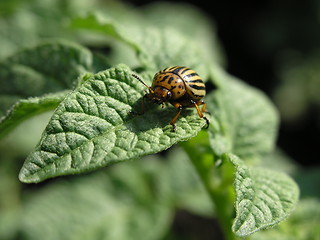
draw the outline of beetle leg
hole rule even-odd
[[[172,131],[173,133],[176,129],[176,127],[175,123],[179,116],[183,108],[181,104],[177,102],[176,103],[172,103],[173,106],[178,109],[178,111],[176,115],[171,119],[170,123],[172,126]]]
[[[203,119],[205,119],[206,123],[205,129],[208,129],[209,127],[210,122],[207,117],[203,116]]]
[[[208,112],[206,108],[206,103],[202,100],[198,101],[197,104],[198,106],[203,105],[201,111],[201,112],[210,114],[209,110]]]
[[[144,95],[142,99],[141,106],[141,111],[140,115],[141,115],[145,113],[145,99],[147,95]]]
[[[195,107],[197,110],[199,117],[202,118],[204,117],[203,114],[198,105],[195,101],[191,100],[191,102]]]
[[[205,119],[207,125],[206,128],[210,127],[209,126],[209,121],[203,114],[204,111],[205,113],[206,107],[206,103],[204,101],[200,101],[196,102],[192,100],[191,101],[191,102],[195,107],[197,110],[199,117]],[[200,111],[199,105],[203,105],[202,109]]]
[[[206,103],[203,101],[200,102],[202,103],[198,105],[202,105],[201,104],[203,105],[201,111],[204,112],[202,113],[207,112],[206,109]]]
[[[145,99],[147,96],[148,95],[144,95],[141,101],[141,109],[140,113],[139,111],[135,112],[137,111],[131,111],[130,113],[134,115],[143,115],[145,112],[146,107],[145,106]]]

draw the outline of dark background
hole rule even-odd
[[[271,97],[274,90],[279,84],[279,78],[276,65],[283,52],[293,50],[305,55],[313,52],[320,47],[320,37],[319,33],[320,27],[320,1],[312,0],[293,0],[254,1],[244,0],[202,1],[190,0],[188,1],[180,1],[192,4],[201,9],[213,20],[216,25],[218,37],[225,51],[227,62],[227,71],[254,86],[262,90]],[[319,120],[319,108],[316,106],[310,106],[304,115],[292,122],[281,123],[278,141],[278,145],[290,157],[303,166],[311,166],[318,165],[320,127]],[[129,1],[137,6],[140,6],[152,2],[141,0]]]

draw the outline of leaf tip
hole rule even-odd
[[[18,177],[19,180],[23,183],[37,183],[41,181],[41,180],[37,174],[32,174],[26,166],[27,165],[23,165],[23,166],[20,171]]]

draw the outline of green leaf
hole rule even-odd
[[[33,0],[29,2],[18,0],[9,1],[5,0],[0,1],[0,44],[1,48],[0,55],[1,59],[11,55],[22,48],[31,46],[38,43],[42,39],[56,38],[75,39],[80,43],[84,39],[79,39],[79,36],[68,28],[68,23],[73,16],[77,16],[85,11],[89,11],[89,9],[101,9],[101,5],[106,5],[98,1],[70,1],[67,3],[62,3],[58,1],[44,0]],[[110,5],[108,2],[107,6],[109,9]],[[11,5],[8,10],[8,3]]]
[[[318,49],[305,55],[290,52],[290,54],[286,54],[284,58],[285,61],[281,62],[278,70],[280,82],[273,95],[275,102],[278,107],[284,121],[292,121],[304,115],[306,115],[308,110],[315,106],[319,108],[320,102],[320,73],[319,69],[320,63],[320,52]]]
[[[318,166],[310,166],[295,172],[294,176],[295,180],[298,184],[300,186],[301,192],[301,197],[309,197],[320,198],[319,180],[320,172],[320,167]]]
[[[248,168],[237,156],[230,154],[224,154],[224,161],[230,161],[236,168],[234,185],[236,193],[236,201],[235,205],[236,211],[236,216],[232,228],[236,235],[243,237],[265,228],[271,227],[288,217],[296,206],[299,195],[299,189],[295,182],[289,177],[286,174],[263,168]]]
[[[8,110],[18,101],[21,99],[26,98],[33,96],[40,96],[51,91],[56,91],[60,89],[51,87],[46,84],[44,76],[36,71],[28,67],[18,64],[13,64],[6,62],[8,63],[0,63],[0,84],[1,82],[0,97],[1,102],[0,109],[0,115],[1,117],[6,115]]]
[[[61,239],[68,240],[107,239],[119,240],[128,239],[155,240],[160,239],[167,231],[171,221],[173,209],[168,201],[168,182],[165,177],[166,169],[162,162],[148,159],[115,166],[107,170],[86,176],[81,176],[55,181],[39,191],[32,194],[27,200],[23,209],[22,224],[22,234],[26,239],[35,240],[41,239],[52,240]]]
[[[130,111],[140,111],[140,103],[145,87],[133,77],[130,69],[123,65],[119,66],[97,74],[85,81],[74,91],[63,100],[54,113],[36,149],[27,158],[21,170],[19,177],[22,182],[38,182],[51,177],[68,174],[80,173],[107,166],[116,162],[124,161],[165,150],[180,141],[184,141],[196,135],[205,124],[205,120],[199,118],[194,110],[187,110],[178,118],[176,132],[171,132],[170,120],[178,110],[172,108],[160,109],[150,104],[150,110],[143,115],[133,115]]]
[[[20,196],[21,184],[17,181],[16,174],[16,164],[19,162],[18,157],[12,155],[16,154],[11,151],[5,151],[1,145],[0,141],[0,148],[1,152],[0,161],[0,239],[13,239],[15,237],[20,219],[20,203],[21,201]],[[6,145],[6,149],[10,149],[10,146]]]
[[[294,175],[297,171],[298,170],[298,166],[296,162],[291,158],[283,151],[279,148],[276,148],[274,151],[266,155],[262,160],[259,165],[259,167],[263,167],[279,171],[284,172],[290,175]]]
[[[274,147],[275,141],[277,134],[279,120],[277,112],[270,100],[260,91],[224,73],[219,75],[218,80],[220,88],[207,97],[207,103],[209,110],[218,122],[213,122],[209,132],[210,134],[210,144],[215,154],[219,156],[226,152],[231,152],[239,156],[244,160],[252,160],[259,159],[265,154],[271,152]]]
[[[151,10],[154,14],[143,15],[138,12],[135,13],[131,10],[126,16],[126,18],[120,17],[121,21],[117,18],[109,18],[99,15],[91,15],[84,18],[75,19],[72,24],[73,28],[85,29],[98,32],[115,39],[130,46],[136,53],[139,67],[149,71],[156,72],[166,67],[173,65],[184,65],[195,69],[205,80],[209,75],[209,66],[219,61],[221,54],[216,51],[211,51],[213,46],[212,42],[208,43],[208,39],[213,39],[213,35],[207,26],[195,25],[189,17],[184,16],[184,19],[189,20],[183,24],[187,24],[192,28],[187,31],[193,32],[194,36],[192,37],[181,29],[167,24],[163,21],[159,25],[159,21],[154,18],[155,15],[163,15],[165,9],[151,8]],[[171,19],[178,19],[173,11],[165,14],[172,14]],[[128,62],[125,57],[122,62]],[[207,22],[203,19],[201,22]],[[181,23],[176,24],[181,26]]]
[[[65,41],[49,41],[17,53],[13,56],[0,63],[0,85],[2,86],[0,90],[0,135],[3,135],[23,120],[34,115],[49,109],[53,109],[62,99],[66,93],[64,90],[74,88],[78,76],[91,68],[92,62],[92,55],[88,50],[76,44]]]
[[[7,153],[19,159],[16,164],[17,164],[16,169],[14,173],[14,177],[17,178],[17,171],[21,168],[23,161],[28,154],[33,151],[39,140],[41,136],[53,113],[53,111],[47,111],[46,113],[39,114],[24,121],[18,126],[8,134],[0,140],[0,150],[2,154]]]
[[[154,2],[141,8],[144,18],[148,19],[148,24],[164,30],[169,26],[180,34],[196,43],[198,46],[200,53],[197,57],[200,63],[205,63],[212,63],[213,65],[217,63],[224,64],[225,61],[223,51],[216,35],[216,30],[214,22],[202,11],[193,5],[186,4],[182,2],[177,3],[175,2],[167,2],[162,1],[158,2]],[[210,64],[210,68],[213,66]]]
[[[14,55],[6,60],[9,64],[15,64],[22,65],[42,75],[43,77],[44,84],[42,93],[46,93],[56,89],[57,90],[74,87],[75,81],[79,75],[91,69],[92,63],[92,55],[90,51],[78,44],[64,40],[52,40],[40,44],[32,48],[26,49]]]
[[[41,97],[35,97],[24,99],[19,100],[13,106],[7,113],[5,117],[0,118],[0,137],[3,136],[19,124],[24,120],[33,116],[34,115],[50,110],[55,109],[61,101],[62,101],[69,91],[64,91],[58,92],[51,94],[46,94]]]
[[[293,213],[288,220],[282,223],[276,227],[272,229],[265,231],[258,232],[252,236],[252,240],[267,240],[271,239],[276,240],[289,240],[296,239],[298,240],[303,239],[314,240],[318,240],[320,235],[320,230],[319,226],[320,222],[320,204],[319,199],[315,198],[308,199],[301,199],[296,209]]]

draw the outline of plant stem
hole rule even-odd
[[[208,133],[201,131],[198,136],[192,139],[187,142],[182,143],[183,147],[189,156],[204,185],[207,190],[212,201],[214,203],[216,215],[226,240],[234,240],[238,239],[232,231],[232,219],[234,211],[234,203],[233,180],[233,170],[224,168],[225,169],[215,167],[214,164],[215,159],[211,149],[208,143],[208,139],[205,135]]]

